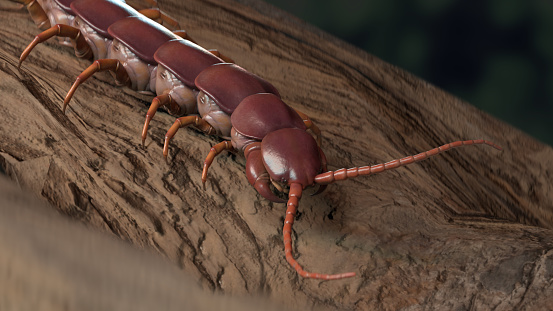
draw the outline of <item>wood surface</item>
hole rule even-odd
[[[82,224],[57,213],[52,206],[35,196],[23,191],[5,176],[0,175],[0,311],[17,310],[54,311],[65,310],[115,310],[119,311],[158,310],[193,310],[202,311],[225,310],[231,311],[264,310],[271,311],[282,310],[282,307],[259,298],[243,297],[231,297],[222,293],[213,293],[202,289],[180,269],[152,251],[138,250],[127,243],[94,228],[87,228]]]
[[[169,163],[165,163],[161,154],[163,137],[175,118],[159,112],[152,122],[145,150],[140,145],[141,128],[151,98],[125,88],[117,88],[110,74],[97,74],[78,89],[66,114],[61,113],[63,99],[77,75],[91,63],[75,57],[72,50],[52,40],[36,48],[18,72],[16,59],[38,31],[26,12],[10,2],[0,2],[0,163],[7,174],[28,192],[42,196],[60,212],[97,230],[108,232],[136,246],[156,252],[180,268],[206,290],[229,294],[267,297],[274,302],[303,309],[330,310],[410,309],[538,309],[553,305],[553,149],[423,81],[262,2],[221,0],[193,1],[162,0],[159,5],[177,19],[190,35],[204,48],[216,48],[248,70],[263,77],[275,85],[289,105],[309,115],[323,131],[323,146],[331,169],[374,164],[421,152],[451,141],[482,138],[493,141],[505,149],[501,152],[486,146],[467,146],[395,171],[333,184],[321,196],[304,195],[294,227],[294,249],[298,261],[309,271],[326,273],[357,272],[358,277],[336,281],[319,281],[300,278],[285,261],[282,238],[285,204],[274,204],[261,198],[246,181],[244,157],[230,153],[219,156],[211,167],[206,191],[202,190],[200,177],[203,161],[210,147],[221,140],[191,129],[179,131],[170,148]]]

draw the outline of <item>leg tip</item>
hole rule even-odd
[[[342,276],[342,278],[348,278],[355,277],[356,275],[356,273],[354,272],[350,272],[348,273],[344,273]]]

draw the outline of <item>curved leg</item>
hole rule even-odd
[[[163,12],[158,8],[151,8],[147,9],[143,9],[138,12],[152,20],[156,21],[165,26],[168,25],[172,27],[170,28],[176,29],[180,29],[180,24],[173,18],[169,16]]]
[[[202,183],[205,191],[205,184],[207,179],[207,175],[208,169],[212,163],[215,157],[221,153],[221,152],[226,150],[230,151],[234,149],[230,141],[224,141],[222,142],[217,144],[211,148],[209,153],[204,162],[204,165],[202,175]]]
[[[114,59],[101,59],[93,62],[93,64],[91,65],[79,75],[66,96],[64,100],[63,112],[65,113],[66,108],[74,93],[79,85],[85,81],[95,73],[103,71],[111,71],[115,73],[116,77],[116,81],[120,82],[121,84],[125,84],[129,82],[129,78],[126,71],[118,60]]]
[[[292,254],[293,249],[292,246],[292,240],[291,235],[292,227],[302,193],[302,186],[297,183],[292,183],[290,186],[290,190],[283,230],[283,237],[285,249],[285,254],[287,262],[296,270],[299,275],[305,278],[321,279],[326,280],[333,280],[352,277],[356,275],[355,273],[351,272],[331,275],[327,274],[311,273],[304,270],[294,258]]]
[[[148,3],[153,7],[158,7],[158,5],[157,0],[142,0],[145,1],[147,3]]]
[[[208,51],[214,55],[220,58],[224,61],[228,63],[235,63],[234,60],[224,55],[217,50],[215,49],[209,49]]]
[[[171,127],[166,134],[164,143],[163,154],[167,162],[169,142],[174,136],[180,128],[185,127],[192,125],[197,128],[209,135],[215,134],[215,130],[213,128],[209,123],[198,116],[184,116],[186,117],[177,118],[173,125]]]
[[[446,144],[436,148],[414,155],[371,166],[355,167],[347,169],[343,168],[335,171],[330,171],[320,174],[315,177],[315,183],[323,185],[360,176],[379,173],[424,160],[447,150],[466,145],[471,145],[486,144],[498,150],[502,150],[502,148],[494,143],[483,139],[476,140],[458,141]]]
[[[261,152],[261,142],[256,142],[247,146],[244,151],[244,155],[246,159],[246,175],[249,182],[256,190],[261,195],[268,200],[281,203],[285,203],[286,201],[278,197],[271,191],[270,186],[271,180],[263,162]]]
[[[194,43],[196,43],[188,34],[185,30],[174,30],[173,33],[182,38],[190,41]]]
[[[307,115],[296,109],[294,109],[303,120],[304,123],[307,128],[311,130],[314,134],[318,145],[321,146],[321,132],[320,130],[312,121]]]
[[[174,103],[171,96],[168,94],[164,94],[157,96],[153,99],[148,111],[146,115],[146,119],[143,127],[142,136],[142,145],[144,148],[145,141],[147,136],[147,132],[150,122],[159,108],[164,106],[171,107]],[[175,105],[179,110],[174,114],[179,114],[181,108],[177,105]]]
[[[34,48],[34,47],[43,42],[55,36],[62,37],[68,37],[75,40],[75,53],[77,57],[84,58],[88,58],[92,56],[92,52],[86,41],[83,36],[81,36],[80,30],[71,26],[66,25],[62,24],[58,24],[44,31],[35,37],[35,38],[25,49],[22,53],[19,60],[18,68],[20,68],[21,64],[27,57]]]
[[[26,7],[31,17],[39,29],[45,30],[51,27],[48,17],[43,9],[37,1],[38,0],[20,0],[16,2],[22,3],[24,7]]]

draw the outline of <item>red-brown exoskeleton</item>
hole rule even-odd
[[[283,232],[286,260],[302,277],[328,280],[345,278],[355,276],[355,273],[328,274],[312,273],[305,271],[292,256],[292,248],[291,231],[299,201],[305,188],[319,185],[318,193],[322,192],[327,184],[359,176],[374,174],[416,162],[450,149],[464,145],[486,144],[500,150],[501,148],[489,141],[481,140],[458,141],[415,155],[376,165],[330,171],[326,170],[326,158],[315,138],[306,131],[309,127],[313,130],[312,122],[304,115],[287,106],[278,96],[272,93],[256,93],[245,98],[233,109],[231,117],[230,141],[224,141],[212,147],[204,163],[202,182],[206,182],[208,169],[216,156],[225,150],[243,152],[246,158],[246,173],[249,183],[265,198],[274,202],[287,202],[287,207]],[[164,148],[164,156],[167,156],[168,144],[179,128],[190,124],[178,119],[167,133]],[[271,185],[280,192],[288,193],[288,200],[281,199],[271,191]],[[234,89],[228,88],[226,92],[232,93]],[[220,94],[226,94],[222,86]],[[201,79],[201,73],[196,80]]]
[[[63,108],[64,112],[66,107],[79,85],[95,73],[99,71],[110,71],[114,73],[118,84],[128,86],[134,90],[146,94],[158,94],[153,100],[147,116],[144,128],[143,143],[146,137],[148,124],[158,108],[163,107],[171,114],[176,116],[196,114],[198,110],[196,99],[199,92],[194,85],[195,78],[202,70],[214,64],[221,63],[227,58],[215,50],[209,51],[204,49],[192,42],[178,37],[163,27],[143,17],[134,16],[122,19],[112,24],[108,29],[108,33],[114,38],[106,59],[98,59],[79,75],[65,98]]]
[[[52,26],[60,24],[67,25],[71,25],[77,13],[71,7],[72,3],[79,0],[13,0],[23,4],[27,9],[31,17],[39,29],[46,30]],[[180,27],[177,21],[158,9],[158,5],[156,0],[142,0],[144,3],[131,4],[130,6],[140,11],[140,13],[156,21],[170,26],[175,29],[179,29]],[[60,38],[60,41],[64,44],[71,45],[70,39]],[[116,4],[126,4],[125,0],[112,0]],[[109,7],[105,12],[109,14]]]
[[[378,173],[416,162],[450,149],[464,145],[486,144],[500,150],[499,146],[484,140],[457,141],[419,154],[375,165],[332,171],[327,171],[326,158],[320,146],[320,131],[306,115],[291,108],[283,102],[278,91],[270,83],[234,64],[226,62],[225,57],[206,50],[189,41],[179,38],[169,30],[139,15],[135,10],[114,0],[25,0],[30,12],[36,9],[34,1],[65,3],[77,17],[72,23],[86,24],[87,28],[73,29],[61,26],[47,33],[37,36],[36,43],[29,45],[19,61],[24,60],[35,45],[52,36],[69,37],[76,41],[75,47],[77,56],[93,54],[97,60],[76,79],[64,102],[64,109],[78,86],[97,71],[110,71],[115,74],[118,83],[127,85],[138,91],[157,94],[147,114],[142,133],[142,144],[146,138],[148,125],[158,108],[163,107],[174,115],[187,115],[178,119],[166,134],[163,153],[167,157],[169,143],[180,127],[192,125],[210,135],[218,135],[226,140],[212,147],[204,163],[202,181],[205,186],[208,169],[217,155],[226,150],[243,153],[246,159],[246,175],[249,182],[264,198],[274,202],[287,202],[287,206],[283,229],[283,235],[286,260],[302,277],[320,279],[338,279],[352,277],[356,273],[327,274],[311,273],[304,270],[293,257],[291,232],[294,219],[303,191],[308,187],[319,186],[317,193],[322,192],[328,183]],[[92,43],[89,29],[102,36],[97,43]],[[102,6],[115,9],[104,16]],[[275,194],[272,189],[287,195],[286,200]],[[102,41],[109,42],[106,48],[98,48]],[[92,1],[98,8],[90,8]]]
[[[67,41],[62,41],[63,44],[67,44],[74,47],[76,56],[82,58],[86,58],[101,59],[106,58],[112,44],[113,36],[108,32],[108,28],[114,23],[128,17],[139,17],[144,15],[134,9],[123,2],[118,0],[47,0],[42,5],[52,4],[57,6],[49,10],[49,17],[54,21],[60,22],[36,36],[34,40],[29,44],[20,57],[19,66],[37,45],[55,36]],[[188,38],[186,32],[182,30],[179,30],[174,33],[184,38]]]

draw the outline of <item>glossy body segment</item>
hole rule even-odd
[[[108,29],[109,34],[114,38],[119,40],[142,60],[149,64],[156,64],[154,57],[154,54],[161,45],[171,40],[178,39],[180,38],[167,29],[145,17],[139,16],[135,16],[122,19],[111,25]]]
[[[263,93],[271,93],[281,97],[274,86],[260,77],[250,73],[238,65],[226,63],[224,64],[218,64],[210,67],[205,70],[196,78],[195,83],[199,90],[205,92],[226,114],[232,114],[238,105],[247,97],[254,94]]]
[[[321,172],[322,164],[318,146],[312,136],[308,134],[305,130],[290,128],[286,128],[272,132],[265,136],[261,144],[261,148],[263,157],[263,161],[272,179],[283,184],[299,183],[305,186],[310,186],[314,184],[314,177]]]
[[[191,87],[195,87],[195,80],[201,72],[212,65],[219,63],[223,63],[223,60],[196,44],[190,41],[182,39],[167,41],[157,49],[154,54],[154,60],[159,64],[164,66],[170,71],[182,82]]]
[[[63,5],[60,9],[64,12],[65,8],[73,7],[74,11],[67,13],[72,18],[68,19],[63,18],[60,23],[56,24],[35,37],[35,40],[29,44],[20,57],[20,64],[23,62],[36,45],[56,36],[63,39],[70,39],[71,40],[63,43],[67,45],[73,45],[77,57],[84,58],[88,58],[93,55],[95,59],[106,58],[111,42],[112,37],[108,32],[108,27],[115,22],[126,17],[135,16],[141,16],[138,12],[129,6],[118,0],[76,0],[56,2],[53,0],[47,0],[42,4]],[[55,7],[51,9],[51,18],[64,15],[56,12]],[[88,54],[90,49],[93,54]],[[65,31],[56,31],[56,29],[63,30]]]
[[[113,38],[108,32],[108,28],[114,23],[126,17],[141,15],[136,10],[119,0],[79,0],[70,2],[70,6],[75,14],[102,36],[111,39]]]
[[[224,62],[221,59],[194,43],[190,41],[182,39],[177,39],[168,41],[161,45],[154,54],[154,59],[158,65],[158,70],[156,80],[156,93],[158,96],[154,98],[150,107],[146,115],[146,119],[143,127],[142,140],[143,146],[147,135],[148,127],[158,108],[164,107],[171,114],[176,116],[197,113],[197,91],[194,82],[197,76],[205,69],[214,64]]]
[[[133,89],[148,94],[152,94],[152,89],[154,85],[157,67],[154,57],[156,50],[167,41],[179,39],[177,36],[162,26],[142,16],[130,16],[122,19],[112,24],[108,29],[109,34],[114,38],[108,53],[108,59],[102,59],[98,60],[81,74],[67,95],[64,101],[64,110],[71,99],[77,87],[88,78],[96,72],[104,70],[98,64],[117,64],[117,68],[111,67],[107,69],[117,74],[116,82],[121,85],[127,85]]]
[[[73,18],[81,13],[96,10],[96,5],[100,5],[105,0],[92,0],[92,5],[85,7],[83,3],[88,1],[90,4],[90,0],[14,0],[22,3],[27,9],[33,20],[41,30],[45,30],[54,25],[58,24],[71,25]],[[177,21],[160,10],[155,0],[133,1],[127,2],[123,0],[106,0],[106,2],[112,2],[116,5],[124,6],[135,9],[140,9],[141,14],[161,24],[165,24],[169,26],[173,29],[179,29],[180,25]],[[116,11],[111,7],[107,7],[99,10],[102,14],[96,14],[91,17],[95,18],[102,18],[103,12],[109,15],[111,10]],[[72,5],[79,2],[80,13]],[[63,44],[70,45],[68,41],[62,41]]]
[[[235,110],[231,117],[231,121],[234,129],[241,134],[261,141],[267,134],[283,128],[297,128],[305,131],[306,127],[302,119],[297,112],[284,103],[279,97],[271,93],[258,93],[244,98]]]

